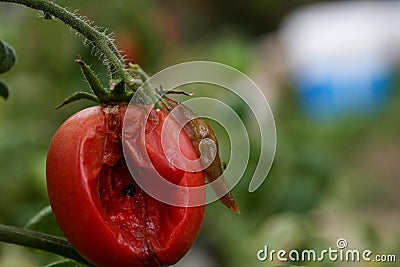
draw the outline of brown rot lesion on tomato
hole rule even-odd
[[[183,129],[192,141],[193,145],[200,160],[200,163],[203,167],[202,172],[205,178],[206,182],[210,183],[217,180],[219,181],[211,185],[215,193],[219,196],[219,200],[227,207],[231,210],[237,213],[240,213],[240,209],[231,193],[227,182],[223,173],[226,168],[226,163],[220,159],[219,155],[218,140],[214,131],[208,123],[194,113],[190,108],[167,97],[164,94],[163,98],[164,102],[167,102],[168,106],[164,106],[167,112],[171,112],[172,116],[183,125]],[[204,151],[212,151],[213,153],[204,157],[202,155],[203,149],[200,149],[203,144],[204,148]],[[211,165],[208,160],[202,161],[203,158],[213,158]]]

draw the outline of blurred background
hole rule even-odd
[[[264,248],[292,250],[336,248],[338,238],[347,239],[349,249],[369,249],[375,254],[395,254],[400,262],[400,167],[400,104],[400,29],[400,1],[305,1],[257,0],[253,1],[199,0],[193,1],[171,0],[98,1],[59,0],[60,4],[68,7],[115,32],[117,45],[131,62],[138,63],[150,74],[177,63],[196,60],[209,60],[224,63],[243,71],[256,82],[266,95],[275,118],[278,139],[276,155],[270,174],[260,189],[249,194],[247,188],[257,160],[259,142],[253,141],[249,167],[245,176],[233,191],[242,211],[241,215],[234,214],[219,203],[208,205],[203,229],[191,252],[176,266],[231,266],[273,266],[281,263],[257,260],[257,251]],[[45,182],[45,157],[51,137],[64,120],[90,103],[82,101],[57,110],[52,108],[75,91],[88,89],[74,60],[79,53],[106,82],[105,68],[91,53],[91,49],[82,45],[81,38],[71,33],[62,23],[41,19],[39,13],[15,5],[0,3],[0,38],[14,46],[19,59],[12,71],[2,76],[11,89],[9,100],[0,100],[0,223],[22,226],[36,213],[48,204]],[[3,243],[0,247],[0,267],[31,267],[42,266],[54,260],[55,256]],[[312,266],[399,266],[395,263],[362,262],[356,263],[327,261],[322,263],[300,262],[294,264]],[[233,99],[229,101],[242,118],[252,120],[247,107]],[[223,143],[229,143],[222,130],[217,130]],[[222,154],[229,154],[222,145]]]

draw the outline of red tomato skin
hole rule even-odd
[[[152,198],[145,193],[141,193],[146,200],[148,212],[148,223],[160,223],[162,218],[179,214],[180,221],[171,227],[160,224],[152,235],[148,239],[154,251],[154,258],[143,258],[141,248],[135,247],[127,240],[121,230],[110,218],[105,211],[99,196],[99,178],[104,162],[106,131],[105,115],[102,107],[92,107],[83,110],[73,115],[58,129],[53,138],[49,148],[46,165],[46,177],[49,200],[59,226],[67,238],[80,254],[90,262],[99,267],[113,267],[154,266],[174,264],[187,252],[194,242],[201,227],[204,216],[204,206],[188,208],[173,207],[162,203]],[[183,176],[180,185],[193,186],[201,186],[204,182],[204,178],[200,171],[196,174],[187,172]],[[165,229],[165,242],[157,243],[158,235]],[[119,106],[122,119],[126,108]],[[186,154],[196,155],[194,149]],[[168,215],[169,211],[173,215]]]

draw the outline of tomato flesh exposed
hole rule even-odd
[[[151,197],[140,188],[129,172],[122,151],[121,138],[122,124],[126,109],[125,105],[110,107],[92,107],[79,112],[67,120],[56,133],[50,146],[47,159],[46,173],[49,199],[56,218],[65,235],[81,255],[96,266],[156,266],[174,264],[189,250],[198,235],[204,216],[204,206],[194,207],[177,207],[165,204]],[[157,171],[166,179],[178,185],[191,187],[204,185],[204,178],[201,172],[195,173],[179,170],[169,164],[161,149],[160,131],[167,114],[161,111],[152,110],[146,125],[146,150]],[[179,145],[186,157],[196,158],[196,153],[184,131],[179,131]],[[148,170],[144,169],[142,173],[146,178]],[[137,117],[144,113],[137,112]]]

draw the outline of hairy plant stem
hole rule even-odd
[[[118,50],[114,44],[112,39],[106,34],[100,31],[89,23],[83,18],[50,0],[0,0],[0,2],[6,2],[20,4],[33,9],[39,10],[44,12],[46,18],[55,17],[82,35],[102,53],[105,57],[113,80],[121,80],[129,88],[123,89],[127,90],[122,98],[123,99],[114,99],[118,102],[126,102],[126,97],[137,91],[137,80],[129,72],[124,65],[124,61]],[[140,93],[145,101],[146,104],[154,104],[158,106],[158,101],[159,97],[155,91],[147,84]],[[146,79],[150,77],[138,66],[137,66],[134,72],[140,75]],[[79,98],[79,96],[87,96],[87,94],[80,94],[82,93],[73,95],[74,100],[85,99],[93,99],[85,97]],[[104,104],[100,98],[96,103]]]
[[[115,70],[116,73],[124,82],[129,83],[132,79],[131,75],[127,71],[124,65],[124,61],[111,39],[106,34],[99,31],[87,23],[84,19],[51,1],[47,0],[0,0],[0,2],[6,2],[20,4],[34,9],[43,11],[45,14],[50,15],[60,20],[81,34],[103,53],[106,58]]]
[[[71,259],[89,266],[91,265],[75,251],[76,250],[71,246],[69,242],[64,239],[43,233],[21,228],[0,224],[0,242],[4,242],[12,244],[20,245],[31,248],[49,252]]]

